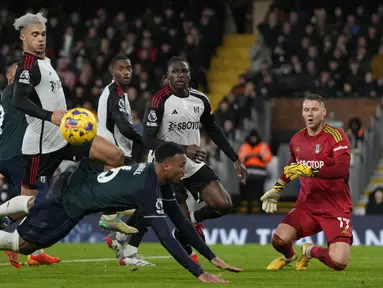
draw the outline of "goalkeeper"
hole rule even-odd
[[[326,113],[325,105],[321,96],[315,94],[307,96],[303,102],[302,115],[305,121],[306,128],[294,135],[290,142],[290,148],[291,158],[288,165],[284,168],[284,172],[273,188],[265,193],[261,198],[263,210],[268,213],[273,213],[277,211],[277,204],[284,187],[292,180],[299,178],[301,183],[301,189],[294,208],[287,214],[277,228],[272,239],[273,248],[284,256],[271,262],[267,268],[269,270],[279,270],[291,262],[295,261],[298,257],[292,246],[292,241],[316,234],[323,231],[327,240],[327,248],[321,247],[308,243],[303,245],[301,255],[296,264],[296,270],[306,270],[311,259],[316,258],[329,267],[335,270],[344,270],[348,264],[352,239],[352,226],[351,222],[352,206],[348,182],[349,178],[350,158],[350,143],[345,133],[341,130],[325,124],[324,120]]]

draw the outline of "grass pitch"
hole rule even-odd
[[[16,269],[8,265],[4,252],[0,254],[0,272],[1,276],[0,287],[15,288],[31,287],[46,288],[82,288],[86,287],[99,288],[138,287],[142,288],[179,287],[189,288],[207,284],[200,283],[188,272],[178,265],[159,244],[143,244],[140,252],[149,257],[147,260],[156,263],[156,267],[140,267],[136,270],[129,266],[120,266],[109,248],[103,244],[58,244],[46,251],[52,255],[60,257],[63,262],[53,266],[25,267]],[[296,271],[294,264],[281,271],[265,271],[266,266],[278,255],[270,246],[249,245],[239,246],[227,246],[215,245],[211,247],[219,257],[231,264],[244,268],[244,271],[238,274],[218,270],[201,257],[202,266],[206,271],[218,274],[231,282],[225,285],[209,284],[214,287],[247,287],[251,288],[270,287],[317,287],[326,288],[334,287],[338,288],[345,287],[383,287],[383,266],[382,261],[383,247],[353,247],[349,268],[341,272],[332,271],[317,260],[313,260],[308,271]],[[26,261],[26,257],[21,256],[21,261]]]

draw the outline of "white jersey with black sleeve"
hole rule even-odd
[[[130,157],[132,156],[133,141],[142,145],[142,136],[133,128],[132,123],[131,109],[127,94],[123,90],[116,82],[113,82],[105,87],[99,99],[98,108],[98,129],[97,134],[112,142],[122,150],[125,156]]]
[[[188,97],[179,97],[174,95],[169,87],[165,87],[153,97],[151,105],[147,110],[147,115],[145,119],[144,132],[144,140],[146,145],[145,136],[152,135],[155,133],[157,138],[166,141],[171,141],[185,146],[194,144],[200,146],[200,125],[201,119],[205,113],[210,113],[211,110],[208,98],[202,93],[197,90],[190,88]],[[185,178],[190,177],[202,167],[206,163],[197,163],[187,157],[187,162],[185,168],[186,173]],[[151,158],[153,153],[149,153]]]
[[[67,110],[66,100],[60,79],[58,75],[52,66],[49,58],[40,58],[30,54],[24,53],[22,58],[17,65],[17,69],[15,77],[15,86],[13,98],[15,107],[26,113],[26,117],[28,125],[23,140],[22,149],[22,153],[26,155],[45,154],[57,151],[64,147],[67,143],[60,132],[59,126],[54,125],[50,121],[51,113],[57,110]]]

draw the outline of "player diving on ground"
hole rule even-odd
[[[63,172],[48,191],[41,191],[36,197],[30,196],[17,196],[0,206],[0,217],[22,212],[30,213],[14,233],[0,231],[0,250],[12,250],[24,254],[28,254],[38,249],[49,247],[65,237],[85,215],[98,212],[111,212],[137,208],[141,211],[156,234],[162,244],[179,263],[202,282],[227,283],[218,276],[204,272],[200,265],[192,261],[179,243],[172,235],[166,220],[165,212],[181,232],[187,235],[192,246],[216,267],[234,272],[241,272],[240,268],[233,267],[220,260],[201,239],[191,223],[183,214],[174,196],[171,184],[178,182],[184,176],[185,170],[186,156],[183,147],[173,142],[164,142],[155,150],[155,163],[143,163],[119,167],[102,173],[94,168],[90,160],[83,158],[73,173]]]

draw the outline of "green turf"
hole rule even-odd
[[[294,266],[288,267],[281,271],[266,271],[265,268],[276,255],[271,246],[246,245],[242,246],[224,246],[216,245],[212,247],[216,254],[229,263],[244,268],[243,272],[236,274],[225,271],[221,272],[205,261],[202,261],[202,265],[208,272],[222,273],[222,277],[230,281],[228,285],[210,284],[216,287],[319,287],[323,288],[360,287],[383,287],[383,271],[382,266],[383,247],[353,247],[350,264],[346,270],[341,272],[335,272],[326,267],[316,260],[312,261],[308,271],[296,271]],[[7,265],[5,256],[1,252],[0,259],[0,287],[14,288],[31,287],[43,288],[48,287],[61,288],[84,287],[101,288],[138,287],[142,288],[151,287],[155,288],[162,287],[195,287],[200,284],[194,277],[181,267],[172,259],[150,259],[157,267],[143,267],[134,272],[130,266],[119,266],[116,260],[99,262],[77,263],[62,263],[52,266],[26,267],[15,269]],[[59,244],[47,250],[50,254],[61,257],[62,260],[113,258],[112,250],[101,244]],[[148,256],[165,256],[169,254],[158,244],[143,244],[140,252]],[[25,261],[25,257],[20,258]]]

